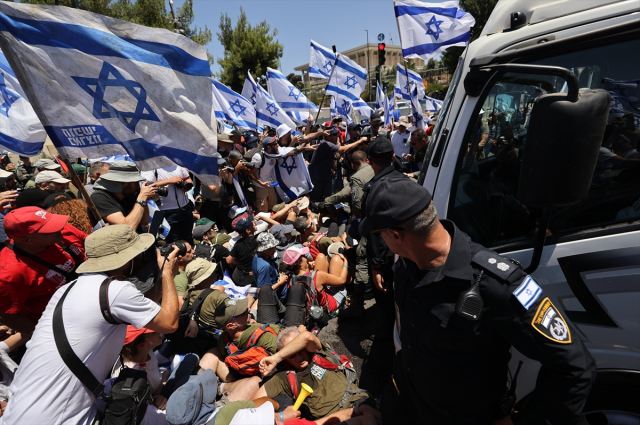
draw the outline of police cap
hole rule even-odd
[[[393,146],[390,141],[390,140],[383,136],[378,135],[373,141],[369,143],[368,147],[366,152],[368,157],[373,158],[382,158],[387,157],[394,153]]]
[[[372,184],[367,198],[366,209],[366,216],[360,223],[359,230],[361,235],[366,236],[373,230],[378,230],[399,227],[405,222],[421,213],[430,205],[432,197],[428,190],[402,174],[389,176]]]

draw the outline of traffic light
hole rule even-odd
[[[385,64],[386,60],[386,50],[385,52],[386,44],[384,43],[378,43],[378,62],[379,66],[381,66]]]

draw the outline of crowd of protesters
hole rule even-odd
[[[219,185],[204,185],[188,170],[178,166],[142,172],[131,161],[79,161],[71,165],[56,158],[33,160],[22,156],[16,166],[5,159],[0,174],[0,243],[0,396],[0,423],[91,423],[108,409],[120,375],[128,369],[145,370],[150,394],[142,423],[177,424],[231,423],[234,417],[246,416],[244,423],[259,423],[266,413],[272,423],[321,423],[380,424],[376,401],[364,390],[358,388],[356,374],[347,358],[338,355],[316,335],[332,317],[356,318],[364,315],[364,293],[374,287],[378,304],[392,324],[392,294],[382,277],[391,262],[386,251],[357,233],[367,185],[380,171],[392,166],[410,176],[419,172],[429,139],[424,130],[416,130],[405,116],[391,128],[384,128],[380,114],[374,113],[367,128],[334,120],[299,128],[266,128],[263,134],[236,131],[218,136]],[[280,147],[290,147],[304,155],[314,187],[310,193],[289,203],[280,202],[268,176],[273,163],[262,152],[277,154]],[[76,356],[105,387],[99,395],[70,369],[59,339],[66,338]],[[299,391],[290,378],[314,388],[299,411],[292,408]],[[160,211],[159,220],[149,212],[152,206]]]

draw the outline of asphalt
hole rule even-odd
[[[337,353],[346,355],[351,360],[360,378],[359,387],[367,390],[373,398],[377,398],[382,392],[385,384],[389,378],[391,371],[391,364],[395,352],[392,337],[388,329],[384,327],[382,312],[376,305],[371,293],[369,293],[365,302],[365,315],[361,318],[347,320],[339,317],[331,319],[328,325],[319,332],[318,336],[321,341],[329,344]]]

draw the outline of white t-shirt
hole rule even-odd
[[[410,153],[410,141],[411,133],[408,131],[402,133],[398,130],[391,133],[391,141],[394,151],[395,155],[401,158],[404,155]]]
[[[162,203],[158,208],[163,211],[176,209],[184,207],[188,204],[189,198],[185,192],[177,188],[173,183],[168,186],[168,197],[161,197]],[[151,171],[141,172],[142,177],[149,181],[154,182],[160,181],[174,177],[178,177],[189,178],[188,170],[182,167],[175,166]],[[156,171],[158,176],[156,179]]]
[[[50,425],[83,424],[90,425],[96,413],[93,394],[76,378],[64,363],[58,352],[53,335],[52,320],[55,307],[70,284],[57,289],[36,326],[32,339],[27,344],[27,349],[11,385],[12,398],[0,420],[0,424],[46,424]],[[123,346],[126,333],[127,325],[112,325],[106,322],[101,313],[99,305],[99,288],[106,274],[83,274],[66,297],[62,311],[64,325],[69,342],[76,354],[100,382],[108,375]],[[161,307],[144,296],[132,283],[124,281],[111,281],[108,293],[111,312],[116,321],[131,323],[136,328],[145,327],[158,313]]]
[[[9,391],[9,387],[13,379],[18,366],[9,356],[9,348],[6,343],[0,341],[0,373],[3,375],[0,379],[0,401],[8,401],[11,395]]]
[[[260,167],[262,163],[262,156],[265,153],[256,153],[252,158],[251,163],[256,167],[254,168],[259,168],[258,173],[258,179],[263,182],[272,182],[273,178],[272,174],[273,168],[276,164],[276,160],[272,158],[268,158],[265,154],[264,159],[264,166]],[[261,187],[257,182],[253,181],[254,186]]]

